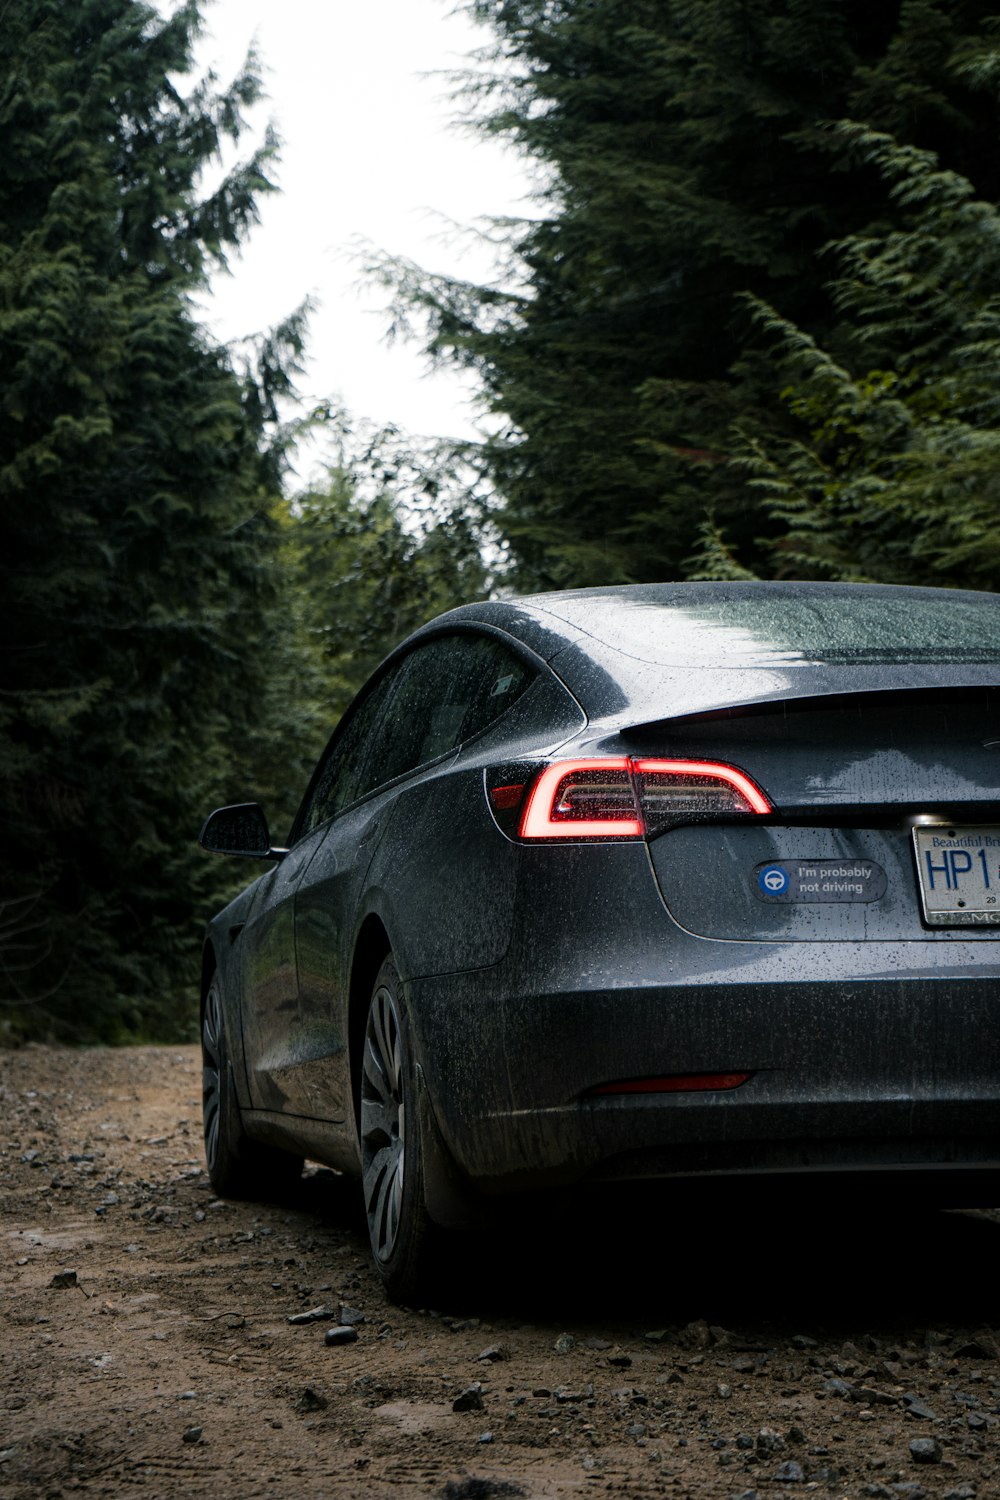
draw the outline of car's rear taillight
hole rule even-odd
[[[647,833],[655,833],[672,822],[694,816],[764,815],[772,811],[770,801],[746,774],[731,766],[711,762],[643,758],[632,760],[631,765]]]
[[[537,774],[524,801],[517,830],[521,838],[529,840],[574,839],[637,839],[657,832],[672,824],[693,818],[763,815],[773,811],[768,798],[744,772],[725,764],[692,760],[609,757],[554,762]]]
[[[543,770],[533,785],[523,811],[519,832],[526,839],[642,837],[643,829],[627,758],[555,762]]]

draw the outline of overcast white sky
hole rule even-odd
[[[321,303],[311,323],[309,367],[301,389],[308,400],[338,395],[354,415],[398,424],[416,433],[463,437],[476,431],[471,384],[450,371],[429,375],[415,346],[383,344],[385,292],[358,290],[359,268],[350,258],[351,245],[359,238],[436,270],[483,279],[492,276],[490,256],[463,237],[449,243],[441,217],[469,226],[482,216],[530,213],[528,171],[512,151],[457,130],[446,79],[423,75],[454,67],[490,37],[454,12],[450,0],[204,0],[206,31],[197,53],[200,70],[211,67],[227,82],[236,71],[251,41],[255,41],[266,71],[269,101],[256,112],[261,128],[270,116],[283,140],[279,193],[263,200],[263,219],[229,277],[220,277],[205,316],[216,334],[226,341],[275,324],[310,293]]]

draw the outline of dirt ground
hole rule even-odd
[[[614,1206],[596,1197],[542,1225],[525,1219],[464,1244],[438,1307],[405,1310],[387,1303],[369,1266],[356,1188],[325,1170],[309,1169],[293,1202],[268,1205],[217,1202],[202,1169],[198,1059],[194,1048],[68,1051],[33,1047],[0,1054],[0,1265],[5,1321],[0,1369],[0,1496],[234,1496],[432,1496],[450,1500],[589,1495],[735,1497],[821,1496],[951,1500],[1000,1498],[1000,1362],[997,1349],[1000,1210],[939,1213],[920,1202],[803,1201],[798,1192],[738,1201],[721,1185],[706,1207],[635,1191]],[[358,1340],[327,1348],[325,1332],[346,1320]],[[318,1307],[327,1315],[301,1324],[288,1320]]]

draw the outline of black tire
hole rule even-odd
[[[425,1147],[418,1103],[418,1083],[402,987],[391,955],[384,962],[375,981],[366,1020],[360,1078],[359,1121],[362,1161],[362,1185],[374,1264],[390,1297],[398,1301],[413,1300],[428,1284],[428,1269],[439,1247],[441,1234],[427,1213],[425,1191]]]
[[[303,1159],[252,1140],[244,1131],[234,1084],[226,1037],[224,1009],[220,981],[217,973],[212,979],[203,1007],[202,1032],[202,1065],[203,1121],[207,1169],[212,1186],[220,1197],[265,1201],[286,1195],[301,1175]]]

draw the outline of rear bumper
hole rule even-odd
[[[410,981],[409,994],[422,1067],[442,1137],[463,1174],[488,1192],[591,1179],[759,1172],[1000,1168],[1000,942],[858,943],[733,943],[693,937],[670,921],[647,874],[624,846],[614,852],[621,878],[594,891],[575,879],[573,912],[553,908],[536,880],[527,883],[514,941],[503,963],[486,970]],[[582,1097],[596,1085],[632,1078],[733,1071],[753,1074],[740,1088],[725,1092]]]

